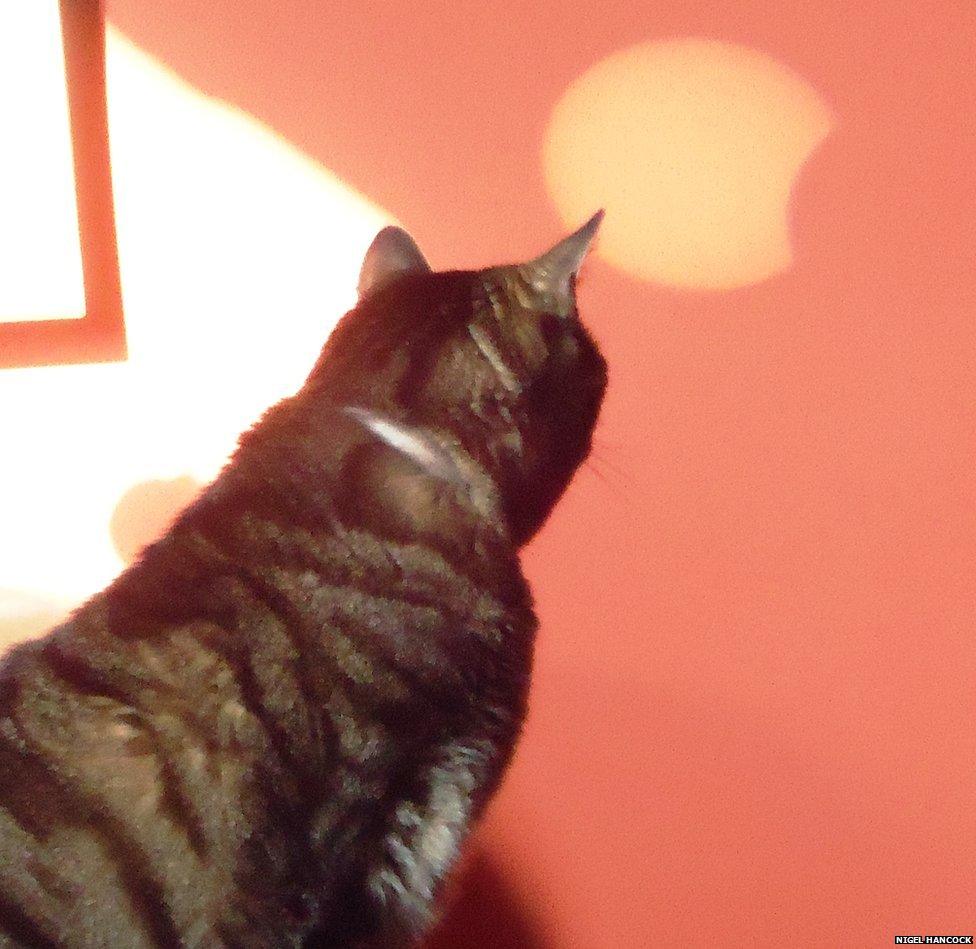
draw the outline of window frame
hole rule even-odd
[[[118,259],[110,160],[105,73],[105,20],[102,0],[60,0],[59,4],[71,137],[85,304],[84,316],[77,318],[0,323],[0,368],[121,361],[127,354]]]

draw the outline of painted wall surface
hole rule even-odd
[[[409,229],[436,268],[472,267],[534,255],[604,204],[605,230],[580,283],[580,311],[607,355],[612,380],[593,458],[525,557],[542,621],[529,722],[514,766],[482,829],[436,948],[611,949],[651,946],[891,945],[895,934],[976,932],[976,490],[973,44],[976,10],[969,2],[704,0],[662,5],[608,0],[391,3],[230,0],[109,0],[109,84],[123,282],[137,376],[76,374],[71,388],[97,387],[106,408],[130,390],[140,413],[101,433],[119,475],[81,529],[104,534],[104,573],[118,568],[131,546],[116,503],[131,486],[162,479],[162,496],[179,500],[210,475],[234,430],[295,384],[354,287],[356,259],[380,223],[394,218]],[[0,625],[46,617],[85,590],[42,583],[42,553],[57,521],[38,526],[37,578],[11,583]],[[19,431],[23,478],[36,466],[31,431],[58,445],[61,407]],[[216,359],[227,363],[228,405],[215,407],[204,382]],[[70,377],[55,369],[15,377],[38,398]],[[198,395],[171,406],[160,395],[172,370]],[[34,490],[70,499],[60,468]],[[135,432],[151,409],[156,441],[142,446]],[[101,476],[95,463],[86,475],[93,499]],[[261,365],[280,331],[271,373]]]

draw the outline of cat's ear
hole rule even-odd
[[[574,310],[573,290],[575,278],[591,246],[604,214],[601,208],[581,228],[558,243],[551,249],[520,268],[528,283],[544,297],[556,303],[556,312],[560,315],[569,315]]]
[[[358,294],[362,297],[376,287],[392,277],[409,272],[429,273],[431,269],[414,240],[401,227],[389,226],[379,232],[366,252],[360,273],[358,285]]]

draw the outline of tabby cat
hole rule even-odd
[[[379,232],[362,265],[359,304],[341,320],[300,392],[276,406],[246,435],[223,473],[127,571],[43,639],[13,648],[0,668],[0,945],[48,947],[366,947],[414,945],[430,925],[442,884],[472,823],[500,781],[523,720],[536,622],[516,552],[540,527],[586,454],[606,384],[606,365],[577,316],[575,276],[599,225],[600,215],[529,264],[434,274],[408,234],[394,227]]]

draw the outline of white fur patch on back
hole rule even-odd
[[[452,456],[431,435],[394,421],[370,410],[353,406],[345,407],[345,412],[354,418],[386,444],[410,458],[431,475],[440,479],[460,483],[465,482]]]

